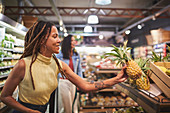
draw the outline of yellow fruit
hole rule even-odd
[[[128,81],[130,85],[134,85],[135,84],[135,80],[134,80],[130,78],[128,78]]]
[[[165,72],[165,73],[170,76],[170,69]]]
[[[148,76],[144,77],[146,76],[141,76],[140,78],[136,80],[136,84],[138,89],[140,89],[149,90],[150,86],[150,83],[148,78],[146,77]]]
[[[165,73],[167,70],[165,67],[161,66],[156,66],[163,71]]]
[[[127,62],[127,67],[126,72],[129,77],[134,80],[135,80],[141,77],[142,73],[142,70],[141,69],[135,61],[131,60]]]

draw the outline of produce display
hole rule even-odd
[[[14,44],[16,37],[17,36],[13,36],[10,34],[5,34],[5,38],[1,41],[1,47],[13,49],[11,48],[14,48]]]
[[[167,56],[162,57],[160,53],[160,55],[157,55],[153,50],[152,53],[153,54],[151,60],[154,62],[170,62],[170,58],[169,60],[170,57],[170,54],[165,55]],[[162,70],[162,72],[166,73],[169,77],[170,75],[170,69],[166,68],[168,67],[162,66],[157,65],[158,68]],[[167,45],[168,49],[169,53],[170,51],[170,46]]]
[[[81,94],[80,99],[80,105],[83,106],[114,106],[112,107],[117,106],[138,106],[138,104],[133,100],[129,97],[125,96],[126,97],[121,96],[120,92],[116,92],[112,93],[113,92],[108,93],[110,92],[104,93],[106,92],[102,92],[98,93],[91,93]]]
[[[13,67],[16,63],[20,57],[23,52],[23,47],[24,41],[20,39],[17,39],[16,36],[14,36],[10,34],[5,34],[5,36],[0,43],[0,91],[1,91],[6,81],[6,79],[8,76],[8,75],[11,71]],[[0,102],[0,110],[6,106],[3,102]],[[14,98],[16,98],[18,94],[17,93],[16,91],[13,95]]]

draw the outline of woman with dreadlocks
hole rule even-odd
[[[61,41],[58,36],[58,31],[54,24],[48,22],[40,21],[37,22],[30,28],[25,37],[25,47],[24,52],[20,59],[13,69],[10,73],[8,77],[1,93],[0,99],[8,106],[15,109],[14,113],[45,113],[50,97],[51,93],[56,89],[58,85],[57,78],[59,72],[65,75],[65,77],[78,87],[80,89],[84,91],[88,91],[97,90],[104,88],[109,87],[117,83],[122,82],[128,78],[124,72],[125,68],[124,67],[116,77],[99,82],[95,82],[89,83],[85,81],[79,76],[73,72],[67,64],[60,60],[55,57],[54,53],[59,53],[59,45]],[[11,96],[18,85],[19,92],[18,97],[18,102]]]

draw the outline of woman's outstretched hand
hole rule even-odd
[[[124,66],[121,71],[117,74],[116,79],[117,77],[117,82],[124,82],[128,77],[126,73],[126,67],[128,66]]]

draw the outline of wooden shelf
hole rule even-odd
[[[154,94],[150,94],[152,93],[147,94],[139,90],[132,87],[127,84],[123,83],[118,83],[120,84],[116,84],[115,86],[124,93],[128,96],[132,98],[135,101],[147,111],[150,111],[152,113],[169,113],[170,109],[170,100],[169,100],[164,97],[164,99],[163,99],[159,97],[158,96],[153,98],[153,97],[150,96]],[[162,100],[164,100],[165,98],[166,102]]]

